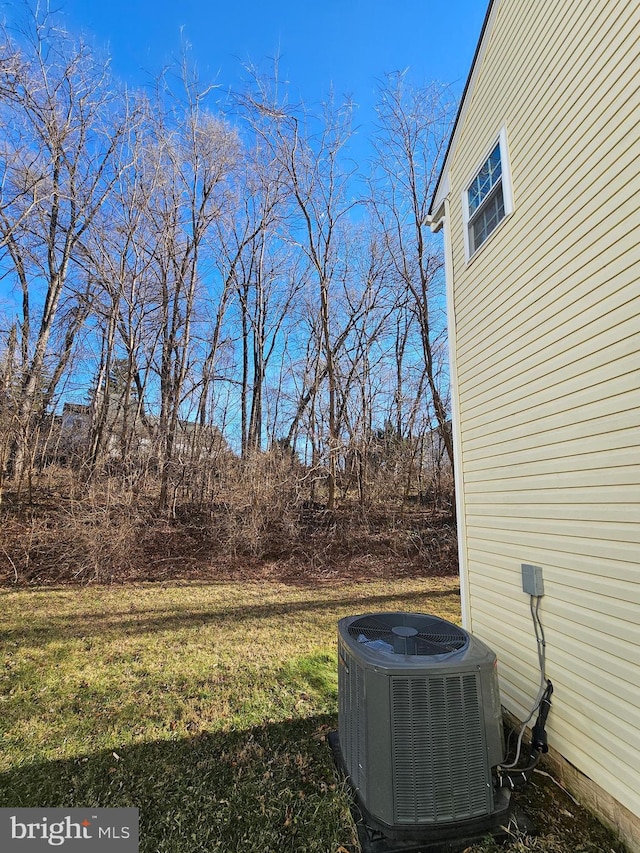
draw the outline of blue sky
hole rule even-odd
[[[61,0],[71,31],[91,33],[99,46],[109,47],[115,75],[134,85],[144,83],[179,52],[182,30],[203,80],[216,80],[222,89],[238,85],[242,74],[242,62],[248,60],[268,70],[269,58],[279,54],[281,76],[290,82],[292,99],[298,94],[309,106],[321,101],[333,84],[337,96],[350,95],[361,108],[361,119],[367,121],[377,82],[385,73],[410,67],[412,81],[416,84],[435,80],[452,84],[457,95],[462,92],[486,11],[486,0],[453,0],[431,3],[420,0],[294,0],[172,0]]]

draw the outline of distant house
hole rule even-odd
[[[59,419],[59,431],[57,437],[54,433],[53,438],[58,456],[63,459],[71,457],[83,452],[88,444],[91,419],[91,411],[89,405],[70,402],[65,402],[62,414]]]
[[[88,450],[92,414],[90,405],[65,402],[59,422],[59,432],[50,439],[56,451],[58,458],[65,460],[81,455]],[[192,421],[182,420],[178,421],[173,453],[175,460],[186,459],[193,461],[228,451],[228,444],[217,427],[207,426],[202,427]],[[133,430],[134,440],[130,445],[130,453],[141,460],[146,460],[154,456],[154,437],[158,427],[158,417],[147,415],[145,427],[141,422],[137,422]],[[116,460],[121,457],[120,433],[123,423],[121,412],[114,406],[107,424],[106,452],[109,459]]]
[[[548,725],[551,753],[566,784],[619,831],[632,851],[640,849],[640,4],[611,0],[574,0],[570,2],[495,0],[490,6],[430,210],[432,230],[444,230],[446,258],[462,597],[465,625],[498,653],[503,703],[514,716],[525,720],[536,694],[539,675],[529,596],[522,591],[521,564],[542,566],[544,589],[540,612],[546,631],[547,672],[556,689]]]

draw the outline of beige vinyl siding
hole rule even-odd
[[[610,0],[543,0],[524,9],[517,0],[499,0],[448,168],[455,327],[455,356],[461,449],[462,507],[466,536],[463,556],[470,607],[470,628],[497,650],[504,705],[523,719],[528,713],[540,681],[529,599],[521,590],[520,563],[543,566],[545,589],[541,612],[547,635],[548,672],[556,688],[548,728],[551,745],[634,814],[640,816],[640,119],[640,5]],[[505,127],[515,207],[468,263],[465,258],[461,199],[479,161]]]

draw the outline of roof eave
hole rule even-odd
[[[449,193],[449,167],[466,111],[469,99],[475,83],[490,31],[500,0],[490,0],[465,86],[463,92],[436,185],[431,201],[428,214],[431,220],[431,227],[434,232],[441,228],[445,199]]]

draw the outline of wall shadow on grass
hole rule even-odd
[[[218,609],[194,609],[190,607],[139,611],[87,613],[82,615],[46,616],[31,619],[28,624],[0,632],[0,642],[17,641],[22,645],[42,645],[53,641],[94,636],[110,636],[134,635],[198,627],[214,623],[223,627],[248,621],[332,609],[337,609],[353,615],[373,610],[397,609],[397,602],[420,602],[421,610],[429,599],[449,599],[453,602],[459,601],[459,590],[453,589],[352,597],[338,597],[330,599],[313,599],[301,601],[271,602],[263,604],[222,607]]]
[[[349,799],[346,787],[336,775],[326,733],[338,723],[334,715],[323,715],[270,723],[242,731],[208,732],[192,737],[155,741],[92,754],[82,758],[26,764],[0,775],[0,807],[137,807],[140,811],[140,853],[276,853],[330,853],[341,846],[352,851],[353,831],[348,809]]]

